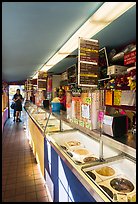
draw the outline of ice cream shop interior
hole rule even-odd
[[[2,2],[2,202],[136,202],[136,2]]]

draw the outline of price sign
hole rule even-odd
[[[80,121],[79,119],[79,125],[83,127],[84,127],[84,121]]]
[[[74,118],[73,121],[76,125],[77,124],[79,123],[78,119]]]
[[[92,127],[91,123],[86,123],[86,128],[90,129],[91,131]]]
[[[87,97],[86,99],[85,97],[85,103],[91,105],[92,100],[91,97]]]

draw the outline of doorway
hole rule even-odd
[[[12,99],[14,95],[15,94],[17,89],[20,89],[20,92],[23,98],[24,98],[24,85],[9,85],[9,103],[10,113],[10,117],[14,117],[14,111],[15,110],[11,109],[10,105],[11,107],[11,103],[14,101]]]

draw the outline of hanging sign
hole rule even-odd
[[[38,74],[38,79],[47,79],[47,72],[41,71],[39,71]]]
[[[124,65],[132,64],[136,62],[136,50],[129,53],[125,54],[124,55]]]
[[[78,85],[81,86],[91,87],[96,86],[97,88],[99,73],[98,65],[99,55],[99,44],[98,40],[89,39],[79,38],[79,42],[78,57]]]

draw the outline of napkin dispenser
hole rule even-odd
[[[104,133],[113,137],[116,137],[121,136],[127,133],[127,116],[125,115],[116,115],[112,116],[108,115],[104,115],[102,128],[103,132]]]

